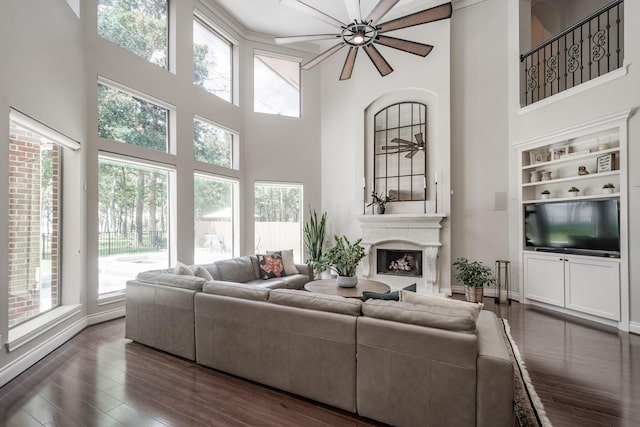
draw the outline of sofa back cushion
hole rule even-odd
[[[243,284],[243,283],[219,281],[210,281],[204,285],[203,292],[206,293],[218,295],[257,301],[267,301],[271,290],[267,288],[263,288],[252,285]]]
[[[173,269],[168,270],[154,270],[142,272],[137,275],[137,280],[140,282],[174,287],[198,291],[201,291],[203,286],[206,281],[205,279],[199,277],[187,275],[177,275],[173,273]]]
[[[338,296],[321,294],[298,290],[288,289],[275,289],[270,292],[269,299],[270,303],[319,311],[323,311],[355,316],[360,315],[362,302],[358,299],[350,298],[346,298]]]
[[[422,294],[400,290],[399,293],[399,300],[405,302],[429,306],[436,306],[468,311],[472,316],[475,322],[476,320],[477,322],[478,316],[484,305],[481,303],[473,303],[444,297]]]
[[[362,304],[362,312],[365,316],[404,323],[437,328],[446,330],[473,333],[476,329],[476,323],[471,314],[467,311],[458,309],[436,306],[430,306],[394,301],[369,299]]]
[[[247,256],[243,256],[226,260],[217,261],[216,264],[218,276],[216,280],[245,283],[259,278],[255,270],[251,257]],[[215,279],[217,277],[212,274]]]

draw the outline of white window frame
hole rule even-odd
[[[254,49],[252,65],[254,72],[254,78],[252,84],[253,89],[252,110],[254,113],[263,114],[267,114],[277,116],[289,117],[295,119],[301,119],[303,114],[302,107],[302,91],[303,85],[301,64],[303,60],[301,57],[286,55],[266,50]],[[298,70],[299,78],[298,101],[298,116],[289,116],[255,111],[255,64],[256,56],[264,56],[271,57],[276,59],[285,60],[293,62],[297,62],[299,66]]]

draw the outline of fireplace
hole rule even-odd
[[[422,277],[422,251],[414,250],[405,250],[383,249],[379,248],[375,250],[377,259],[376,266],[377,274],[416,277]]]
[[[362,215],[358,217],[362,230],[362,245],[368,255],[363,260],[359,268],[359,275],[364,278],[380,281],[389,285],[393,291],[415,283],[417,287],[417,292],[427,294],[449,294],[451,286],[439,284],[438,263],[438,256],[439,250],[442,245],[440,231],[442,227],[441,222],[446,216],[441,214],[386,214],[382,215]]]

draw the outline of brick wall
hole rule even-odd
[[[56,307],[59,298],[58,271],[59,199],[58,195],[59,179],[59,148],[55,145],[45,149],[39,136],[25,130],[11,123],[9,147],[9,287],[9,327],[13,326],[40,313],[41,309],[41,298],[46,298],[49,307]],[[42,161],[49,161],[51,159],[51,186],[42,197]],[[43,202],[47,208],[49,220],[43,222],[41,212]],[[44,246],[44,242],[50,243],[51,251]]]

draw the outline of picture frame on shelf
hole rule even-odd
[[[596,172],[599,173],[605,172],[609,172],[613,170],[613,154],[612,153],[599,156],[597,158],[597,167]]]
[[[530,160],[530,164],[534,164],[541,163],[549,161],[550,156],[548,151],[543,149],[539,149],[537,150],[532,150],[529,152]]]
[[[557,160],[569,154],[569,146],[560,146],[558,147],[554,147],[552,153],[552,160]]]

